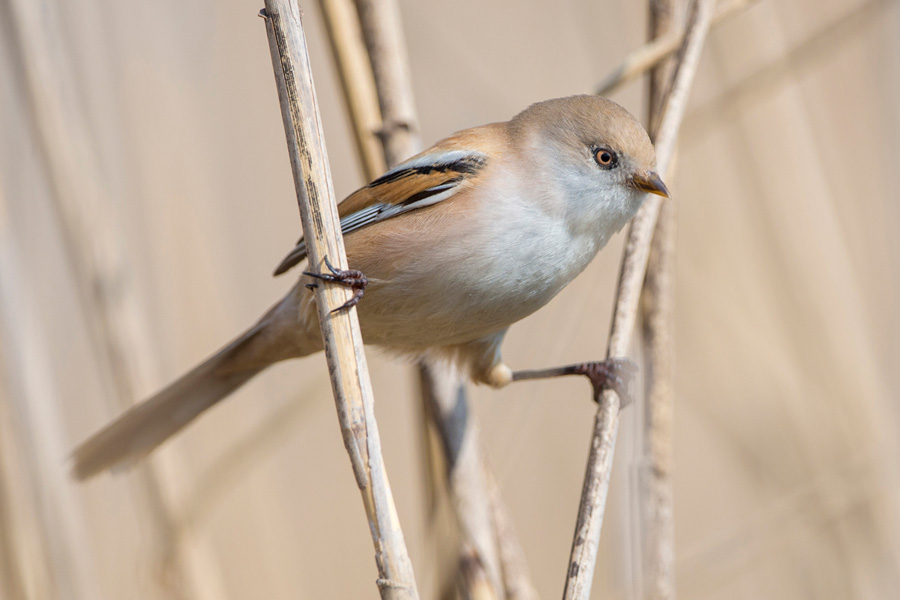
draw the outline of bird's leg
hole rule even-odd
[[[360,271],[351,269],[345,270],[335,268],[329,261],[326,255],[324,262],[331,273],[317,273],[304,271],[305,275],[327,282],[337,283],[348,287],[353,291],[353,295],[349,300],[339,307],[331,311],[331,313],[350,308],[357,305],[364,294],[368,281],[367,277]],[[317,287],[316,283],[306,284],[309,289]]]
[[[585,375],[589,380],[593,388],[595,402],[599,403],[603,391],[607,389],[614,390],[620,399],[620,406],[623,408],[632,402],[632,398],[628,388],[638,370],[636,363],[629,358],[609,358],[603,361],[584,363],[554,368],[535,370],[517,371],[512,373],[512,381],[548,378],[567,375]]]

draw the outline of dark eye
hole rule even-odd
[[[606,148],[598,148],[594,150],[594,158],[596,162],[600,167],[608,169],[616,166],[618,160],[615,152]]]

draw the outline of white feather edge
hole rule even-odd
[[[441,165],[453,163],[468,157],[486,158],[483,153],[473,150],[461,149],[463,150],[451,150],[427,153],[413,158],[397,165],[384,173],[379,179],[386,177],[406,169],[414,168],[432,165]]]
[[[424,192],[446,188],[445,190],[416,202],[406,205],[396,205],[388,203],[380,203],[369,206],[344,217],[340,220],[342,234],[346,234],[372,224],[398,215],[407,212],[435,204],[449,198],[458,191],[460,181],[427,188]],[[485,154],[472,150],[451,150],[443,152],[430,153],[411,159],[396,166],[384,173],[378,180],[407,169],[433,165],[441,165],[450,164],[468,158],[485,158]],[[306,253],[306,246],[304,241],[300,241],[296,247],[289,253],[288,257]]]

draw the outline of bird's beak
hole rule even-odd
[[[648,171],[644,173],[638,173],[632,176],[631,181],[631,185],[637,189],[646,192],[669,198],[670,196],[668,189],[659,176],[655,171]]]

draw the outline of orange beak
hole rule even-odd
[[[668,190],[658,174],[654,171],[647,171],[646,173],[633,175],[631,179],[631,185],[639,190],[658,195],[667,198],[671,197]]]

